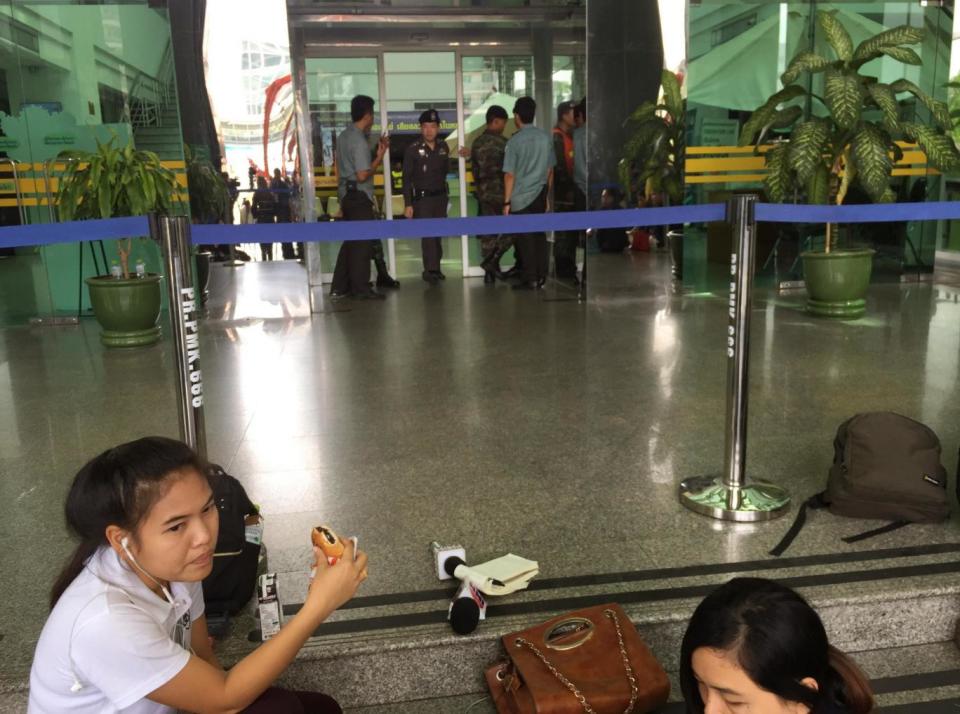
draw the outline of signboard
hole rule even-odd
[[[423,110],[388,111],[388,122],[386,131],[392,134],[406,134],[415,135],[420,133],[419,118]],[[440,133],[445,134],[457,129],[457,113],[455,109],[441,109],[437,111],[440,117]],[[371,135],[378,135],[383,133],[378,119],[371,129]]]
[[[739,130],[739,122],[734,119],[712,118],[703,118],[700,128],[700,136],[697,145],[702,146],[736,146],[738,142]]]

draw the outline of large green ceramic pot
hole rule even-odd
[[[808,311],[818,316],[851,319],[860,318],[865,312],[865,296],[869,286],[875,250],[871,249],[837,250],[828,253],[811,251],[803,253],[804,278],[809,297],[807,305]]]
[[[161,275],[149,274],[142,278],[117,279],[111,276],[99,276],[86,279],[95,316],[102,328],[101,341],[106,347],[136,347],[154,344],[160,339],[161,332],[158,323],[161,306]]]

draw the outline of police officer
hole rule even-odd
[[[503,134],[509,116],[503,106],[491,105],[486,112],[486,129],[473,143],[471,150],[471,163],[474,182],[474,191],[478,204],[480,216],[493,216],[502,215],[504,187],[503,180],[503,165],[505,149],[507,141]],[[512,235],[480,235],[479,238],[483,260],[481,266],[484,270],[484,282],[488,284],[495,282],[495,276],[503,276],[499,264],[500,259],[513,244]]]
[[[448,188],[446,178],[449,165],[449,153],[446,143],[438,139],[440,120],[438,112],[429,108],[420,115],[421,137],[406,149],[403,165],[403,192],[405,207],[405,217],[410,218],[443,218],[447,217]],[[423,266],[422,278],[433,286],[445,278],[441,270],[442,246],[440,237],[421,238]]]
[[[374,220],[374,174],[382,161],[388,145],[388,136],[380,137],[373,158],[367,137],[373,124],[374,99],[365,95],[357,95],[351,101],[351,123],[339,136],[337,144],[338,184],[338,197],[345,221]],[[381,299],[385,296],[369,288],[370,262],[374,254],[373,244],[380,241],[364,240],[351,240],[343,242],[337,257],[331,289],[331,297],[351,296],[357,299]]]

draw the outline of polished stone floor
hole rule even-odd
[[[270,568],[281,573],[285,603],[300,603],[307,569],[309,527],[323,521],[358,537],[372,560],[364,596],[438,588],[427,547],[431,540],[463,543],[472,561],[512,552],[540,561],[542,579],[763,559],[787,524],[739,525],[716,523],[686,511],[677,503],[677,483],[683,477],[719,471],[723,460],[725,380],[725,295],[679,291],[670,281],[666,255],[590,256],[590,301],[579,304],[574,290],[557,284],[540,293],[520,293],[474,280],[450,280],[435,288],[411,279],[382,303],[322,301],[320,314],[310,315],[301,267],[292,262],[214,269],[202,347],[209,456],[240,478],[265,514]],[[0,539],[0,597],[7,606],[0,622],[6,656],[0,674],[24,672],[45,614],[46,591],[70,546],[62,524],[62,500],[72,476],[85,459],[110,445],[147,434],[178,435],[171,342],[138,351],[104,351],[94,321],[85,319],[79,327],[16,327],[0,330]],[[874,286],[866,318],[848,323],[813,319],[803,312],[803,294],[758,293],[754,304],[748,472],[787,486],[800,499],[817,492],[825,481],[836,425],[858,411],[892,409],[926,422],[942,437],[947,471],[954,472],[960,432],[960,288],[944,283]],[[874,525],[817,513],[789,554],[803,556],[960,542],[960,523],[918,526],[849,547],[838,538]]]

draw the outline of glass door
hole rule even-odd
[[[438,141],[446,141],[450,149],[447,181],[449,192],[448,217],[461,217],[461,184],[456,140],[458,123],[455,52],[387,52],[383,54],[388,128],[391,137],[389,154],[391,165],[392,194],[390,215],[394,220],[402,219],[404,211],[402,169],[404,152],[420,136],[419,115],[426,109],[436,109],[440,115],[441,123]],[[416,240],[391,241],[391,253],[395,255],[396,278],[419,278],[423,270],[420,241]],[[446,276],[461,276],[463,272],[462,240],[460,236],[441,236],[443,245],[442,270]]]
[[[498,105],[505,109],[509,117],[504,135],[508,138],[516,131],[512,119],[513,105],[516,99],[534,93],[533,68],[533,59],[531,55],[466,55],[461,57],[462,85],[464,124],[464,137],[460,144],[470,149],[473,143],[486,129],[486,112],[491,106]],[[463,273],[468,276],[483,276],[483,270],[479,267],[482,258],[479,242],[476,237],[470,236],[467,248],[467,261]],[[466,180],[467,188],[466,215],[473,216],[478,215],[478,205],[473,192],[472,166],[468,157],[467,161]],[[512,251],[501,261],[504,267],[509,266],[513,258]]]
[[[370,133],[371,152],[380,132],[381,121],[380,92],[378,61],[376,57],[305,58],[306,85],[313,152],[312,160],[315,189],[315,213],[318,220],[328,220],[341,215],[337,192],[338,178],[336,164],[337,137],[351,123],[350,106],[352,97],[359,94],[370,96],[375,100],[375,124]],[[341,240],[318,243],[321,269],[325,283],[331,279]],[[375,179],[376,200],[379,208],[384,209],[384,184],[382,172],[377,172]]]

